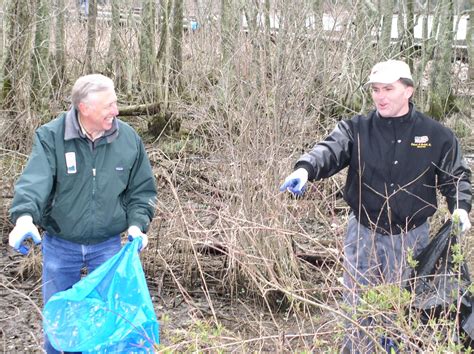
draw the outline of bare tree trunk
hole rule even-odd
[[[128,0],[124,5],[127,16],[127,20],[124,25],[123,32],[124,40],[122,43],[127,51],[132,51],[135,46],[135,40],[134,27],[136,22],[134,15],[134,7],[131,1]],[[135,64],[134,57],[128,54],[124,59],[122,63],[124,70],[124,78],[123,89],[126,91],[127,99],[131,99],[133,94],[133,90],[137,81],[134,77],[135,70]]]
[[[169,30],[170,17],[173,6],[173,0],[160,0],[160,9],[159,18],[161,19],[160,26],[160,40],[158,50],[155,50],[155,15],[156,9],[153,1],[146,0],[145,6],[142,17],[142,31],[140,39],[140,68],[144,66],[141,72],[147,72],[148,77],[141,77],[140,83],[142,91],[148,92],[151,101],[156,103],[160,109],[155,112],[152,116],[148,123],[148,132],[157,137],[161,135],[164,130],[169,130],[170,126],[168,123],[171,117],[167,112],[169,99],[169,84],[171,59],[169,54],[175,54],[170,52],[170,41]],[[149,86],[153,83],[153,87]]]
[[[268,33],[270,32],[271,28],[271,21],[270,16],[271,8],[271,4],[270,0],[265,0],[264,3],[265,24],[265,28]]]
[[[468,25],[466,37],[466,41],[468,54],[469,66],[469,80],[474,83],[474,0],[470,0],[470,15],[468,23]]]
[[[156,58],[157,69],[158,71],[157,76],[159,81],[163,85],[159,85],[156,89],[158,100],[164,102],[164,107],[168,106],[169,87],[170,75],[170,67],[168,63],[170,59],[168,54],[170,50],[170,40],[169,31],[170,19],[172,10],[173,0],[160,0],[160,16],[161,20],[160,27],[160,40]]]
[[[258,31],[260,30],[258,21],[259,7],[259,3],[256,1],[252,2],[246,2],[243,7],[244,15],[247,23],[248,31],[251,32],[254,38],[253,42],[256,42],[256,40],[258,36]],[[265,20],[266,22],[266,17]]]
[[[320,32],[323,30],[323,19],[324,9],[322,0],[313,0],[311,1],[312,5],[312,8],[314,17],[315,31]]]
[[[37,102],[41,108],[46,108],[48,104],[49,100],[51,86],[50,81],[49,49],[50,45],[49,36],[50,38],[50,15],[49,0],[37,0],[36,23],[36,28],[33,54],[32,59],[32,93],[33,100]]]
[[[433,64],[431,72],[429,91],[429,114],[438,120],[442,120],[451,107],[453,96],[452,97],[451,73],[453,50],[453,22],[454,18],[453,9],[453,0],[441,0],[438,5],[441,6],[441,13],[439,25],[439,37],[434,52]]]
[[[397,30],[398,34],[397,41],[398,39],[397,46],[401,49],[404,45],[405,40],[406,18],[406,5],[404,1],[399,1],[398,3],[399,7],[397,23]]]
[[[22,111],[30,109],[31,83],[31,61],[32,41],[33,33],[31,24],[34,23],[33,3],[28,0],[19,0],[15,1],[11,1],[5,14],[5,19],[8,23],[7,46],[6,56],[3,68],[4,76],[3,80],[2,101],[3,109],[11,109],[15,108]]]
[[[65,58],[66,51],[66,47],[65,43],[66,39],[65,30],[65,0],[55,0],[55,8],[54,10],[56,22],[54,27],[55,29],[55,59],[53,65],[53,87],[57,89],[63,85],[65,79],[66,65],[66,56]],[[58,92],[60,90],[55,90]]]
[[[155,53],[156,49],[155,42],[155,30],[156,16],[155,1],[151,0],[145,0],[143,4],[142,13],[142,19],[139,43],[140,59],[139,57],[140,79],[140,84],[141,90],[147,95],[153,95],[155,90],[154,87],[156,84],[156,70]]]
[[[3,69],[2,96],[2,108],[7,111],[6,114],[11,121],[8,125],[9,129],[2,133],[2,145],[26,154],[30,149],[34,130],[38,125],[39,120],[37,116],[31,114],[31,67],[34,21],[34,4],[29,0],[18,0],[9,2],[4,15],[8,30],[7,32],[5,58]]]
[[[4,42],[5,36],[5,16],[3,15],[0,20],[0,63],[3,63],[5,54],[5,45],[4,47],[5,40]],[[2,7],[4,14],[6,11],[6,4],[2,1]],[[0,69],[0,81],[3,82],[3,73]]]
[[[382,0],[380,4],[380,11],[382,20],[381,29],[381,34],[379,44],[380,52],[386,54],[389,58],[392,52],[391,47],[391,37],[394,7],[394,0]]]
[[[222,62],[223,68],[225,73],[229,71],[232,66],[232,57],[234,52],[236,39],[239,31],[239,11],[236,11],[233,0],[221,0],[221,50]]]
[[[406,7],[407,25],[405,37],[405,51],[404,49],[406,60],[410,67],[413,68],[413,64],[414,44],[414,38],[415,16],[414,8],[415,6],[415,0],[406,0]]]
[[[270,15],[271,7],[270,0],[265,0],[263,3],[258,0],[253,0],[255,1],[245,3],[243,7],[248,27],[248,35],[251,39],[252,47],[252,66],[260,69],[255,72],[255,86],[260,90],[265,90],[266,81],[271,71],[272,62],[272,58],[270,50],[271,40],[271,22]]]
[[[182,78],[181,80],[183,62],[182,64],[182,50],[183,28],[183,10],[184,12],[183,0],[174,0],[173,23],[173,29],[171,41],[171,84],[175,90],[179,93],[182,91]]]
[[[168,38],[168,34],[169,20],[172,7],[172,0],[160,0],[160,7],[161,11],[160,12],[161,16],[160,31],[160,40],[156,58],[157,62],[161,63],[164,58],[165,58],[167,54],[168,44],[167,46]]]
[[[97,0],[89,0],[88,24],[87,29],[88,29],[87,34],[87,41],[85,59],[85,67],[86,73],[94,73],[94,58],[96,38],[97,9]]]
[[[271,5],[270,0],[265,0],[264,5],[265,24],[264,49],[264,63],[261,63],[261,70],[262,78],[267,77],[268,73],[273,73],[273,65],[271,53],[272,37],[271,9]],[[322,20],[322,13],[321,15],[321,22]]]
[[[120,53],[123,53],[123,47],[120,38],[121,27],[120,22],[120,17],[122,0],[115,0],[111,2],[112,21],[111,24],[111,35],[107,58],[107,70],[114,81],[117,87],[126,92],[126,85],[124,61]]]
[[[422,78],[424,74],[427,62],[428,62],[428,52],[427,48],[430,44],[428,38],[428,26],[429,6],[429,2],[424,6],[426,7],[419,12],[422,17],[421,24],[422,35],[421,42],[422,40],[421,53],[421,59],[416,67],[413,68],[413,74],[417,77]],[[426,90],[415,90],[414,96],[420,107],[425,107],[427,101],[425,91]]]
[[[373,29],[378,28],[378,13],[376,7],[368,6],[368,2],[361,0],[355,0],[355,7],[351,13],[348,27],[349,31],[347,40],[345,44],[345,54],[344,52],[340,78],[341,82],[333,93],[335,99],[342,103],[345,107],[353,107],[350,109],[361,112],[365,104],[364,96],[354,85],[354,75],[363,72],[367,69],[361,66],[367,61],[367,58],[373,58],[375,49],[371,42],[369,35]],[[364,53],[362,58],[361,53]]]
[[[416,75],[421,78],[425,72],[429,61],[433,59],[433,55],[434,49],[437,43],[436,35],[440,20],[440,8],[438,5],[432,12],[430,0],[425,5],[424,11],[422,13],[423,17],[422,22],[422,38],[421,59],[419,64],[415,71]],[[429,90],[416,90],[415,93],[417,102],[425,111],[429,111]],[[432,26],[430,32],[428,25],[428,20],[431,15],[432,17]]]

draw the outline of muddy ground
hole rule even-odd
[[[9,249],[8,245],[2,243],[0,247],[0,265],[1,269],[0,276],[0,307],[2,310],[0,314],[0,348],[4,353],[41,351],[41,344],[42,340],[41,331],[41,317],[40,313],[41,297],[40,279],[36,277],[30,277],[24,280],[19,273],[22,261],[22,257]]]
[[[202,289],[197,288],[183,295],[170,280],[164,284],[162,279],[147,279],[156,313],[159,319],[161,343],[159,350],[182,352],[199,351],[225,351],[246,352],[263,351],[290,352],[307,350],[320,351],[330,348],[334,350],[338,348],[342,332],[334,316],[329,313],[315,313],[305,317],[290,316],[284,311],[267,311],[264,306],[254,303],[243,296],[238,298],[215,293],[210,289],[213,301],[208,301]],[[0,352],[8,353],[41,352],[43,339],[41,317],[42,300],[41,295],[41,262],[39,249],[35,249],[27,258],[13,251],[7,243],[9,229],[3,226],[0,230],[0,314]],[[472,247],[468,247],[467,252],[470,270],[474,266]],[[468,160],[472,169],[474,162],[471,156]],[[333,298],[333,302],[339,302],[341,298]],[[470,232],[471,241],[474,232]],[[470,240],[467,245],[473,245]]]
[[[318,346],[329,347],[329,338],[333,336],[336,324],[333,316],[316,313],[303,319],[295,317],[284,310],[268,310],[265,305],[256,302],[245,294],[235,294],[231,296],[221,289],[210,288],[206,295],[199,283],[189,286],[183,291],[179,290],[169,271],[164,271],[160,263],[157,270],[154,265],[144,262],[150,292],[160,324],[160,345],[159,350],[177,352],[204,351],[216,351],[220,350],[241,352],[278,351],[293,351],[298,348],[311,349],[317,335]],[[39,247],[34,248],[30,255],[22,256],[8,246],[8,234],[12,227],[7,220],[6,213],[12,192],[13,179],[3,184],[4,209],[0,216],[0,311],[0,352],[9,353],[23,353],[42,352],[43,339],[41,310],[43,305],[41,291],[41,255]],[[222,268],[222,262],[212,255],[202,260],[210,279],[216,276],[215,269]],[[150,259],[157,249],[165,253],[167,248],[159,247],[158,235],[150,235],[152,240],[148,250]],[[172,204],[173,199],[165,184],[159,187],[161,200],[165,204]],[[167,214],[161,215],[159,209],[156,221],[169,218]],[[157,223],[151,228],[157,234],[160,227]],[[154,279],[148,274],[158,274]],[[212,285],[212,279],[206,287]],[[187,281],[180,279],[183,284]]]
[[[200,351],[215,351],[220,350],[241,352],[256,351],[291,351],[291,348],[311,348],[317,331],[319,345],[330,346],[324,338],[333,334],[334,322],[326,316],[313,319],[307,328],[295,318],[285,316],[284,312],[271,314],[259,305],[249,303],[244,299],[231,301],[227,296],[213,297],[211,307],[201,291],[190,292],[190,298],[185,298],[175,290],[166,291],[149,278],[148,284],[160,325],[160,345],[158,350],[177,352]],[[0,246],[0,353],[41,353],[43,339],[41,317],[42,300],[41,296],[40,263],[38,248],[27,257],[18,254],[6,244],[7,235],[3,235],[3,241]]]

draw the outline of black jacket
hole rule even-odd
[[[328,177],[349,166],[344,194],[344,198],[361,224],[385,234],[395,234],[412,229],[424,223],[437,209],[436,189],[438,188],[447,201],[450,212],[458,207],[470,211],[472,198],[470,178],[471,172],[463,159],[459,144],[453,132],[436,121],[419,112],[410,103],[410,113],[404,118],[381,118],[375,110],[366,116],[358,115],[349,120],[340,121],[330,135],[297,161],[295,168],[303,167],[308,170],[310,180],[317,180]]]

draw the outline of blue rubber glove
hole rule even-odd
[[[286,190],[297,196],[299,196],[303,194],[305,190],[305,186],[308,180],[308,171],[303,168],[298,168],[286,178],[283,184],[281,185],[280,190],[282,192]]]
[[[148,243],[148,239],[147,235],[142,232],[140,228],[134,225],[133,225],[128,228],[128,241],[132,241],[136,238],[140,238],[141,240],[141,245],[139,251],[143,251],[146,247]]]
[[[9,235],[9,245],[22,254],[25,255],[28,253],[29,249],[24,242],[28,239],[32,238],[35,244],[41,243],[41,237],[37,228],[33,223],[33,218],[29,215],[22,215],[17,219],[16,224],[14,228]]]
[[[469,216],[466,210],[462,209],[455,209],[452,215],[453,219],[457,219],[459,222],[460,228],[462,233],[464,233],[468,231],[471,227],[471,223],[469,219]]]
[[[386,337],[381,337],[380,342],[380,343],[387,353],[392,354],[398,354],[399,352],[399,350],[397,344],[391,339]]]

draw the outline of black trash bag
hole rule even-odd
[[[460,335],[458,339],[466,348],[474,348],[474,296],[468,291],[471,281],[467,266],[464,262],[456,265],[453,261],[453,245],[458,244],[458,236],[454,229],[452,221],[448,220],[441,228],[425,249],[416,257],[417,265],[413,270],[407,286],[408,290],[416,294],[415,299],[412,305],[412,309],[420,313],[422,323],[427,324],[429,319],[444,317],[454,321],[457,315],[460,326],[459,331]],[[452,312],[452,305],[459,307],[459,311]]]

